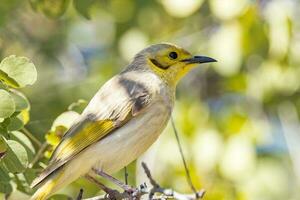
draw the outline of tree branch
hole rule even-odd
[[[130,193],[126,190],[122,193],[116,190],[109,188],[101,183],[95,179],[89,176],[87,178],[98,185],[98,186],[106,192],[106,194],[104,195],[97,196],[90,198],[83,199],[84,200],[136,200],[140,200],[143,195],[148,195],[149,200],[164,200],[168,199],[185,200],[197,200],[202,199],[205,193],[205,190],[196,191],[196,193],[188,194],[186,194],[180,193],[172,189],[168,188],[164,188],[159,185],[154,179],[152,176],[150,171],[146,164],[143,161],[142,166],[150,182],[151,186],[151,188],[150,188],[145,184],[140,185],[139,188],[137,188]],[[82,200],[82,195],[83,191],[81,189],[78,195],[77,200]]]

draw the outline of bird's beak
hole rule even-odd
[[[218,61],[214,59],[206,56],[194,56],[194,57],[182,60],[182,61],[188,63],[188,64],[203,63],[216,62]]]

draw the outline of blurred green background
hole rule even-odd
[[[150,44],[162,42],[170,42],[182,46],[195,54],[207,55],[217,59],[218,63],[199,67],[182,80],[177,91],[177,101],[173,115],[182,140],[184,151],[191,170],[193,181],[197,187],[207,189],[205,200],[300,200],[300,124],[299,120],[300,104],[300,2],[296,0],[120,0],[52,0],[0,0],[0,59],[12,54],[29,57],[38,69],[38,80],[35,85],[27,88],[23,91],[31,102],[31,120],[26,127],[42,141],[45,140],[44,134],[51,128],[52,121],[71,104],[79,99],[89,100],[102,84],[124,67],[138,51]],[[141,158],[147,162],[156,180],[166,187],[171,187],[182,192],[191,192],[185,178],[185,173],[172,129],[169,125],[156,144]],[[83,186],[87,197],[97,194],[96,187],[81,179],[61,191],[74,197]],[[138,165],[132,164],[129,168],[130,184],[147,181]],[[11,199],[26,198],[19,194],[13,194]],[[121,171],[116,177],[123,178]]]

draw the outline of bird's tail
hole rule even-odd
[[[46,200],[49,195],[53,193],[55,188],[54,185],[55,187],[55,180],[49,180],[45,182],[34,194],[30,199],[31,200]]]
[[[45,200],[52,194],[58,190],[65,185],[70,183],[74,179],[68,180],[68,177],[65,176],[65,169],[61,168],[60,168],[48,176],[38,184],[39,188],[38,189],[33,195],[30,199],[31,200]]]

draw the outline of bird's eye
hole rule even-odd
[[[176,59],[178,56],[179,55],[175,52],[171,52],[170,51],[169,56],[171,59]]]

